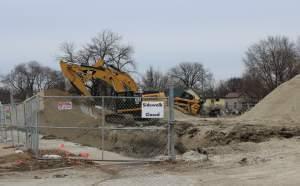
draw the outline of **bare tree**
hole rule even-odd
[[[163,75],[161,72],[157,71],[154,70],[152,66],[151,65],[144,75],[142,79],[141,86],[142,86],[144,90],[152,91],[162,91],[166,89],[167,88],[168,80],[169,80],[168,76]]]
[[[243,90],[243,79],[239,77],[238,77],[229,78],[229,79],[225,81],[220,81],[216,89],[216,95],[222,97],[226,96],[228,93],[233,92],[240,92],[240,94]]]
[[[19,64],[8,74],[3,78],[2,82],[6,84],[8,87],[12,87],[17,96],[21,99],[25,99],[25,98],[33,96],[36,92],[50,88],[63,88],[64,84],[64,81],[60,72],[53,70],[48,67],[43,66],[39,64],[39,63],[35,61],[31,61],[31,62]]]
[[[58,58],[62,59],[67,62],[77,63],[81,62],[80,61],[78,57],[80,56],[77,56],[75,49],[75,44],[70,42],[65,42],[61,44],[60,49],[62,52],[63,54]]]
[[[10,90],[6,87],[1,87],[0,90],[0,103],[5,104],[6,104],[10,103]]]
[[[290,41],[287,37],[282,37],[278,36],[274,37],[271,36],[266,39],[259,42],[251,46],[246,53],[246,57],[244,60],[246,67],[246,76],[250,76],[258,78],[258,80],[263,86],[267,93],[271,91],[282,83],[292,78],[298,73],[298,68],[299,62],[297,59],[297,53],[296,48],[294,43]]]
[[[213,93],[215,88],[214,87],[214,81],[215,83],[213,76],[213,74],[207,70],[205,70],[204,73],[201,78],[201,84],[199,85],[201,88],[201,92],[199,92],[203,94],[201,95],[205,97],[210,96],[214,96]]]
[[[133,53],[133,48],[129,45],[124,45],[122,42],[122,37],[116,33],[106,30],[101,32],[91,39],[86,45],[81,47],[82,48],[76,51],[74,43],[66,42],[61,45],[62,54],[59,58],[64,60],[70,62],[89,65],[93,65],[97,60],[102,59],[105,61],[106,65],[111,65],[119,70],[124,71],[131,71],[135,69],[135,64],[132,57]]]
[[[251,73],[247,72],[249,73],[245,73],[242,78],[242,93],[244,93],[248,97],[253,99],[254,100],[258,101],[263,98],[263,97],[269,93],[268,88],[267,90],[264,84],[257,75],[256,73]]]
[[[296,47],[297,57],[297,61],[298,63],[296,68],[297,70],[297,74],[299,74],[300,72],[300,36],[299,36],[296,43]]]
[[[171,69],[169,73],[171,77],[178,81],[178,83],[182,84],[185,88],[192,88],[201,91],[201,93],[204,93],[206,88],[210,87],[212,85],[213,79],[213,75],[209,71],[205,69],[201,63],[184,62]]]
[[[297,56],[299,60],[300,54],[300,36],[299,36],[296,43]]]
[[[64,83],[64,78],[61,72],[59,71],[54,70],[48,67],[41,67],[41,70],[39,74],[36,79],[36,90],[38,91],[45,90],[53,88],[62,89],[64,89],[65,84]]]
[[[88,65],[92,65],[96,63],[98,59],[102,59],[105,61],[105,65],[112,66],[117,69],[121,71],[131,72],[135,71],[136,67],[133,58],[133,49],[130,45],[126,45],[122,43],[122,37],[118,34],[108,30],[106,30],[101,32],[91,39],[92,40],[83,46],[78,50],[75,49],[75,45],[72,43],[66,42],[61,45],[61,50],[63,54],[58,58],[65,61],[75,63]],[[102,81],[98,79],[91,79],[91,85],[86,87],[90,89],[91,94],[95,96],[98,95],[106,95],[107,92],[112,92],[111,88],[107,84]]]

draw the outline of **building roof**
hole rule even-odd
[[[242,96],[242,93],[238,92],[232,92],[228,93],[225,97],[226,98],[238,98]]]

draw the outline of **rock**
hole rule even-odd
[[[55,178],[64,178],[68,176],[69,175],[63,174],[59,174],[52,176]]]
[[[246,157],[241,160],[238,162],[242,165],[246,165],[248,163],[248,159]]]
[[[38,176],[34,176],[34,179],[42,179],[42,178]]]
[[[46,159],[50,159],[55,160],[62,159],[62,157],[58,155],[43,155],[42,158]]]
[[[19,150],[24,152],[28,150],[27,148],[23,146],[24,147],[17,147],[16,150]]]
[[[154,158],[161,161],[165,161],[169,160],[169,156],[159,155],[161,156],[157,156]]]
[[[185,161],[202,161],[200,162],[208,161],[208,155],[197,153],[199,152],[194,151],[191,151],[187,152],[182,155],[182,159]]]
[[[16,150],[15,153],[18,154],[22,154],[25,153],[21,150]]]

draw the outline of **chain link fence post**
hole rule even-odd
[[[28,104],[28,108],[27,113],[26,112],[28,118],[27,122],[29,131],[28,138],[28,143],[30,147],[29,148],[32,152],[33,150],[33,134],[34,136],[33,131],[33,121],[32,117],[33,119],[32,106],[33,108],[32,103],[33,102],[29,101],[26,103]]]
[[[31,149],[34,153],[34,140],[35,136],[33,135],[35,135],[34,126],[34,118],[33,107],[34,107],[31,99],[30,102],[30,116],[29,114],[30,120],[29,122],[30,126],[30,141]]]
[[[10,88],[10,108],[9,110],[10,114],[9,112],[10,116],[10,126],[11,124],[10,129],[10,131],[12,143],[13,148],[15,146],[14,139],[13,128],[14,128],[13,113],[14,103],[13,92],[13,88]]]
[[[168,101],[169,107],[169,111],[168,128],[168,153],[169,159],[173,161],[176,160],[175,147],[175,141],[174,134],[175,136],[174,125],[174,89],[172,84],[169,89],[169,97]]]
[[[102,120],[102,124],[101,135],[101,153],[102,151],[101,157],[103,161],[104,159],[104,135],[105,119],[105,112],[104,107],[105,109],[105,105],[104,101],[105,103],[105,99],[106,98],[102,97],[102,118],[101,116]]]
[[[0,120],[1,134],[0,133],[1,137],[1,142],[5,143],[4,142],[4,133],[3,118],[3,106],[1,102],[0,103]]]
[[[7,119],[7,104],[4,109],[4,129],[5,143],[9,142],[8,141],[8,134]]]
[[[20,131],[20,121],[18,119],[19,115],[18,117],[19,113],[18,115],[18,105],[15,104],[15,111],[16,125],[17,129],[16,127],[17,131],[17,144],[20,145],[20,134],[19,129]]]
[[[13,89],[11,86],[9,90],[10,92],[10,105],[8,106],[9,110],[7,109],[9,112],[9,116],[10,126],[8,126],[8,129],[10,129],[11,141],[13,148],[14,146],[14,142],[13,129],[12,124],[13,126],[12,114],[13,110],[12,112],[14,102],[13,95]],[[12,74],[10,78],[12,79]]]
[[[38,159],[39,155],[39,115],[40,97],[38,96],[36,96],[35,100],[34,98],[35,107],[35,111],[34,116],[35,114],[34,118],[35,116],[35,154]]]
[[[29,131],[27,119],[28,118],[27,114],[26,110],[27,112],[27,104],[26,100],[23,104],[24,119],[25,135],[25,145],[26,149],[27,149],[31,148],[29,146]]]

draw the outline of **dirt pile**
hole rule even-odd
[[[284,83],[277,88],[268,95],[262,100],[252,109],[248,112],[243,115],[240,119],[246,121],[250,121],[255,123],[277,124],[295,124],[300,125],[300,74],[289,81]]]
[[[93,114],[85,113],[83,108],[90,108],[91,113],[95,112],[95,114],[101,114],[95,107],[92,101],[88,99],[79,99],[67,97],[47,97],[40,100],[41,105],[40,118],[40,123],[47,126],[68,127],[78,127],[82,126],[86,124],[86,127],[96,126],[100,124],[100,121],[96,118],[91,116]],[[45,96],[68,96],[68,94],[62,91],[56,90],[51,90],[43,92]],[[72,102],[72,109],[59,109],[59,104],[68,102]]]
[[[193,125],[189,123],[180,123],[176,123],[176,145],[175,147],[178,153],[184,153],[191,150],[195,151],[199,151],[203,148],[208,148],[216,146],[223,146],[235,144],[243,142],[248,142],[259,143],[267,141],[273,138],[291,138],[295,137],[300,136],[300,126],[278,126],[256,125],[248,125],[241,123],[235,123],[219,122],[211,123],[207,125]]]

